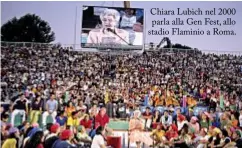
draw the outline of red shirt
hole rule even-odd
[[[87,129],[90,129],[92,125],[92,120],[88,119],[90,120],[87,121],[84,119],[80,121],[80,125],[84,126],[86,130]]]
[[[43,144],[38,144],[37,148],[44,148]]]
[[[101,113],[97,114],[97,116],[95,118],[95,127],[101,126],[105,127],[105,125],[109,123],[109,118],[106,113],[103,117],[99,114]]]
[[[169,131],[168,131],[165,136],[167,136],[165,137],[169,140],[172,138],[177,138],[179,136],[177,132]]]
[[[145,117],[149,117],[153,115],[149,112],[147,114],[146,110],[142,115]]]

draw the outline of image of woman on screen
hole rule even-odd
[[[118,11],[114,9],[105,9],[100,15],[100,19],[102,23],[102,27],[98,29],[94,29],[90,31],[87,39],[87,43],[92,44],[119,44],[128,45],[129,43],[129,33],[126,31],[122,29],[117,28],[117,27],[119,24],[120,19],[120,15]]]

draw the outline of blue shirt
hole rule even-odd
[[[62,120],[59,115],[57,118],[56,116],[56,121],[60,126],[64,126],[67,120],[67,117],[63,117]]]
[[[57,106],[58,104],[56,100],[51,101],[53,100],[48,100],[47,103],[49,111],[53,111],[57,110]]]

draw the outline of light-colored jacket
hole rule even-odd
[[[171,125],[172,123],[172,116],[168,115],[168,119],[166,120],[165,121],[165,116],[164,114],[161,118],[162,125]]]
[[[105,29],[94,29],[90,31],[87,39],[87,43],[94,44],[120,44],[127,45],[127,43],[126,43],[122,40],[123,38],[125,41],[129,43],[129,33],[126,31],[122,29],[114,29],[117,35],[116,35],[114,33],[110,32]],[[122,39],[121,40],[118,36],[117,36],[118,34]]]

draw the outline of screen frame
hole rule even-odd
[[[104,6],[100,6],[86,5],[82,5],[81,7],[82,15],[81,13],[80,30],[80,39],[79,37],[80,45],[81,49],[99,50],[99,47],[87,48],[83,47],[82,44],[82,35],[81,35],[83,30],[82,26],[83,22],[83,8],[86,7],[92,7],[107,8],[126,9],[139,9],[143,11],[143,34],[142,45],[135,45],[138,46],[142,46],[142,48],[140,49],[135,50],[137,49],[132,50],[135,51],[144,51],[145,46],[146,32],[146,27],[145,29],[146,23],[146,12],[144,8],[137,8],[133,7],[129,8],[120,7]],[[107,50],[112,50],[112,48],[107,48]],[[123,47],[120,47],[121,50],[126,50],[121,48]],[[131,45],[130,47],[132,47]]]

